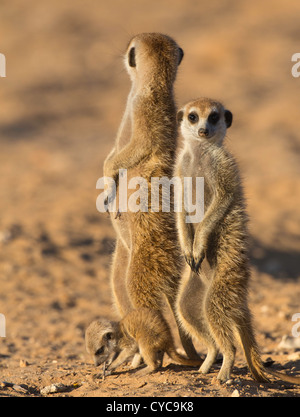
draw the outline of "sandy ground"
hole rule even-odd
[[[216,364],[211,374],[203,377],[194,369],[173,365],[166,359],[163,369],[150,376],[137,378],[124,366],[120,372],[101,380],[84,348],[84,330],[95,317],[102,315],[115,319],[109,283],[109,269],[115,236],[108,215],[97,213],[95,202],[98,192],[95,187],[97,179],[102,176],[103,161],[112,146],[125,104],[129,86],[128,77],[123,68],[122,54],[131,36],[139,32],[158,31],[174,37],[185,52],[176,83],[176,98],[179,105],[202,94],[221,99],[234,114],[234,122],[226,142],[237,158],[242,173],[251,221],[252,246],[251,255],[253,275],[250,294],[250,303],[264,360],[273,359],[273,368],[300,375],[299,349],[277,347],[283,336],[291,334],[293,326],[292,316],[300,311],[299,263],[300,245],[300,120],[300,79],[291,75],[291,56],[299,50],[300,30],[299,23],[300,1],[271,0],[246,2],[237,0],[188,2],[159,0],[159,9],[150,1],[72,1],[2,0],[0,22],[1,37],[0,50],[7,57],[6,78],[0,78],[0,247],[0,312],[6,317],[6,335],[0,342],[0,396],[41,396],[40,389],[52,384],[64,384],[64,391],[51,396],[162,397],[215,397],[236,395],[249,397],[300,396],[300,388],[278,382],[262,385],[253,381],[248,373],[242,353],[238,350],[232,385],[220,386],[215,380],[220,364]],[[171,321],[178,349],[179,342],[175,327]],[[203,356],[206,348],[199,344],[197,348]]]

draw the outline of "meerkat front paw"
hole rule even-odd
[[[194,259],[192,253],[185,253],[184,256],[185,260],[192,270],[194,270],[195,264]]]
[[[107,206],[107,210],[108,212],[110,211],[110,207],[114,201],[116,196],[114,191],[109,191],[108,189],[107,194],[107,195],[105,199],[104,200],[104,205]]]
[[[109,369],[106,369],[105,372],[105,376],[107,376],[111,375],[113,371]]]
[[[104,200],[104,203],[107,208],[107,212],[114,211],[115,211],[115,205],[114,203],[116,199],[117,188],[118,184],[118,175],[113,176],[115,177],[108,177],[110,178],[109,182],[107,179],[105,192],[106,196]]]
[[[206,249],[202,248],[196,252],[193,257],[193,266],[192,270],[197,273],[198,273],[201,267],[201,265],[205,257],[205,250]]]
[[[206,254],[207,244],[208,238],[207,240],[206,234],[202,233],[197,233],[194,239],[193,246],[193,251],[194,267],[193,271],[197,273],[199,273],[201,266]]]

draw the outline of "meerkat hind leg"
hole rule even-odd
[[[136,353],[133,358],[131,364],[130,368],[135,369],[137,368],[142,364],[143,360],[143,359],[140,353]]]
[[[144,360],[146,365],[147,365],[146,368],[141,369],[136,372],[136,375],[140,376],[144,376],[149,374],[155,371],[159,366],[157,362],[157,352],[156,352],[148,346],[143,346],[143,344],[140,344],[139,349],[140,349],[140,353]]]
[[[235,343],[236,342],[235,331],[237,324],[238,316],[242,310],[242,306],[240,305],[240,301],[236,302],[235,298],[231,297],[228,290],[226,281],[215,280],[211,284],[206,297],[205,304],[205,312],[211,333],[215,340],[223,355],[223,362],[217,378],[220,382],[225,382],[230,379],[230,375],[234,364],[236,350]]]
[[[158,351],[156,355],[157,355],[157,361],[159,369],[161,367],[162,367],[163,364],[164,352],[163,350],[159,351]]]
[[[193,337],[204,343],[208,350],[207,355],[198,372],[205,374],[209,372],[212,365],[215,361],[218,352],[218,348],[211,334],[207,320],[203,310],[203,300],[206,290],[206,286],[198,275],[190,271],[189,267],[186,267],[183,284],[180,291],[180,294],[177,305],[177,311],[183,325]]]
[[[227,381],[231,378],[231,373],[234,365],[236,349],[234,345],[229,344],[227,349],[223,351],[223,362],[220,370],[217,376],[217,380],[218,380],[223,383]]]
[[[188,357],[193,360],[198,360],[201,358],[200,357],[195,348],[193,344],[192,339],[189,335],[185,334],[187,333],[179,327],[179,334],[182,345]]]
[[[177,325],[180,338],[183,347],[189,359],[195,360],[199,360],[201,358],[200,357],[195,348],[191,337],[182,327],[181,323],[178,317],[176,310],[176,299],[171,298],[167,298],[170,307],[172,311]]]
[[[202,365],[200,366],[199,371],[200,373],[205,374],[209,373],[212,366],[215,363],[217,355],[218,355],[218,350],[216,346],[215,345],[211,345],[208,347],[208,351],[205,359]]]

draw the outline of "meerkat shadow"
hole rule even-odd
[[[164,371],[170,370],[171,371],[177,373],[184,371],[192,371],[198,372],[199,366],[186,365],[171,363],[168,364],[160,368],[159,370]]]
[[[269,274],[278,279],[290,278],[296,280],[299,276],[299,265],[300,251],[291,251],[293,250],[286,251],[274,248],[263,245],[259,240],[252,237],[251,240],[251,247],[250,256],[251,264],[260,272]]]

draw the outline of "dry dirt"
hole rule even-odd
[[[179,105],[202,94],[221,99],[234,114],[234,121],[226,143],[238,159],[243,178],[251,222],[252,245],[251,256],[253,275],[250,294],[250,302],[264,361],[270,356],[274,362],[272,368],[300,375],[300,359],[290,359],[295,349],[277,348],[284,335],[291,335],[293,325],[292,316],[300,311],[300,214],[299,210],[300,198],[300,79],[292,76],[292,54],[299,52],[300,29],[299,23],[300,1],[269,0],[265,1],[159,1],[159,9],[150,1],[78,1],[2,0],[0,20],[1,36],[0,50],[6,57],[6,78],[0,78],[0,197],[0,312],[6,316],[6,337],[0,338],[0,383],[0,396],[40,396],[40,390],[47,385],[62,383],[67,389],[51,396],[164,397],[231,396],[236,389],[240,397],[300,396],[300,388],[278,382],[263,385],[255,382],[249,376],[242,353],[238,351],[232,385],[219,386],[215,379],[220,364],[216,364],[211,374],[202,377],[196,370],[171,364],[166,360],[162,370],[150,376],[137,378],[124,367],[116,374],[103,379],[95,377],[97,373],[85,351],[83,335],[86,327],[97,315],[115,318],[109,284],[109,270],[114,243],[114,232],[107,216],[97,212],[95,203],[98,192],[95,187],[97,179],[102,176],[102,164],[112,146],[129,90],[129,79],[123,68],[122,54],[131,36],[139,32],[158,31],[174,37],[186,53],[176,81],[176,97]],[[172,323],[176,344],[180,346],[175,328]],[[205,348],[199,344],[197,348],[204,356]]]

